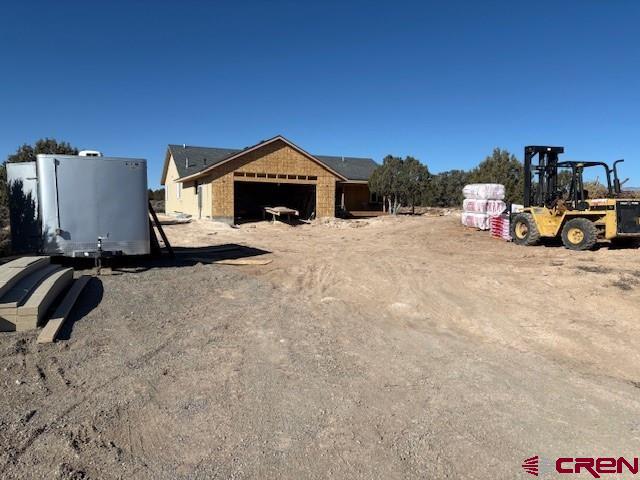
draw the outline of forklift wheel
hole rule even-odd
[[[572,250],[589,250],[594,246],[597,240],[597,229],[593,222],[586,218],[575,218],[568,221],[564,226],[562,230],[562,241],[565,247]]]
[[[532,215],[528,213],[520,213],[515,215],[512,221],[511,228],[511,235],[513,242],[519,245],[531,246],[539,243],[540,239],[540,234]]]

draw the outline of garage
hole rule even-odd
[[[309,219],[315,213],[316,185],[310,184],[272,183],[262,182],[234,181],[234,215],[236,223],[263,219],[263,211],[264,207],[286,206],[299,211],[300,219]]]
[[[317,218],[334,217],[338,208],[341,215],[348,214],[349,210],[362,211],[380,207],[370,201],[368,179],[378,165],[370,158],[313,155],[279,135],[242,149],[180,145],[170,144],[167,149],[161,182],[165,187],[165,209],[168,214],[183,214],[230,223],[244,222],[263,218],[263,207],[286,207],[298,210],[302,219],[308,219],[313,215]]]

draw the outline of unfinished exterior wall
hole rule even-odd
[[[346,183],[342,185],[344,193],[344,203],[346,211],[366,211],[371,209],[370,202],[370,193],[368,184],[352,184]]]
[[[316,162],[310,159],[284,142],[276,141],[220,166],[209,176],[201,180],[211,184],[212,188],[212,218],[232,222],[234,218],[234,181],[270,182],[275,183],[305,183],[317,185],[316,190],[316,217],[335,217],[335,186],[337,178],[334,174]],[[305,176],[305,180],[299,180],[297,176]]]
[[[211,185],[208,183],[199,182],[202,186],[202,208],[201,212],[198,206],[197,186],[195,182],[190,182],[184,183],[181,188],[175,181],[179,176],[173,157],[170,157],[167,169],[167,174],[165,182],[165,213],[170,214],[183,213],[191,215],[197,219],[200,215],[203,218],[210,218],[212,214],[211,211],[212,202],[211,195]],[[180,193],[178,196],[178,189],[180,189]]]

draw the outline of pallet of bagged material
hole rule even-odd
[[[481,230],[489,230],[489,216],[485,213],[466,212],[462,212],[461,216],[461,220],[462,224],[468,227],[475,228]]]
[[[66,289],[73,279],[73,269],[69,268],[62,268],[52,274],[39,284],[24,304],[18,307],[16,321],[16,331],[22,331],[36,328],[49,308],[62,291]]]
[[[48,321],[39,335],[36,342],[40,344],[47,343],[52,343],[63,325],[82,291],[91,278],[89,275],[82,275],[79,279],[75,280],[62,301],[58,306],[52,316]]]
[[[7,293],[14,285],[18,283],[21,279],[39,269],[44,267],[50,263],[50,257],[22,257],[0,266],[0,297]]]
[[[486,200],[490,199],[497,200],[503,200],[505,196],[505,187],[501,184],[482,183],[480,184],[468,184],[463,187],[463,196],[467,199],[473,199]]]
[[[492,237],[496,238],[500,238],[511,242],[510,225],[510,221],[509,216],[505,215],[490,218],[490,232]]]

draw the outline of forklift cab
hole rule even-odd
[[[525,181],[524,190],[524,207],[543,206],[552,209],[560,203],[564,204],[566,208],[573,210],[583,210],[588,209],[588,193],[584,186],[584,174],[585,168],[599,167],[604,169],[605,187],[607,192],[605,198],[614,198],[620,194],[622,182],[618,179],[617,165],[624,160],[617,160],[610,169],[606,163],[597,161],[559,161],[559,154],[564,153],[564,147],[534,146],[525,147],[524,170]]]

